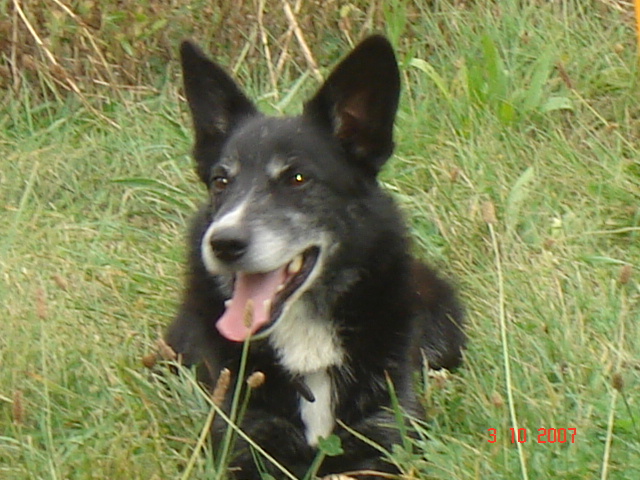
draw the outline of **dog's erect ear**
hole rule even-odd
[[[198,174],[203,182],[208,183],[209,172],[212,164],[218,158],[222,145],[234,128],[245,118],[257,113],[255,106],[245,95],[230,76],[219,66],[207,58],[200,48],[188,41],[184,41],[181,46],[180,50],[185,94],[192,114],[196,137],[195,152]]]
[[[359,44],[333,71],[318,92],[305,106],[304,114],[331,130],[332,134],[340,140],[348,155],[370,172],[375,175],[393,152],[393,124],[398,104],[400,85],[399,71],[393,49],[387,39],[379,35],[369,37]]]

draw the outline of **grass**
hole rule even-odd
[[[428,436],[409,449],[400,447],[391,455],[406,468],[407,479],[640,479],[640,322],[640,114],[637,55],[629,2],[468,2],[466,6],[443,0],[431,2],[389,2],[379,12],[397,46],[404,76],[404,91],[396,131],[398,149],[381,179],[402,205],[412,230],[416,253],[455,277],[467,305],[470,341],[465,368],[447,378],[431,378],[423,396],[429,411]],[[103,88],[99,94],[69,95],[49,77],[26,71],[4,96],[0,118],[0,300],[4,317],[0,327],[0,477],[9,479],[178,478],[189,461],[211,407],[187,379],[168,378],[172,388],[162,388],[140,363],[174,313],[180,295],[185,228],[191,211],[204,195],[192,172],[190,123],[179,95],[177,65],[172,61],[149,73],[154,90]],[[227,55],[243,82],[267,111],[291,111],[318,83],[293,39],[285,72],[274,81],[259,54],[230,43]],[[331,26],[324,34],[331,42],[313,44],[316,61],[325,67],[350,40]],[[575,443],[538,443],[539,428],[576,428]],[[189,478],[212,478],[215,466],[207,453],[197,458]],[[527,428],[527,442],[511,444],[509,428]]]

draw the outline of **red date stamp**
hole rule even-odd
[[[540,444],[545,443],[575,443],[575,439],[577,434],[577,428],[539,428],[537,431],[537,439],[534,433],[532,440]],[[526,443],[528,440],[528,429],[524,428],[510,428],[510,435],[511,443]],[[495,443],[498,438],[497,430],[494,428],[488,428],[489,436],[488,443]]]

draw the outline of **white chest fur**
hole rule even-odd
[[[318,437],[327,437],[332,431],[335,423],[334,410],[335,397],[330,376],[327,369],[332,366],[341,366],[345,359],[345,354],[331,323],[325,319],[315,317],[310,309],[306,308],[304,301],[297,301],[291,305],[269,337],[269,342],[276,351],[280,362],[288,371],[295,375],[301,375],[306,385],[313,394],[315,401],[311,402],[301,398],[299,405],[301,418],[305,426],[305,435],[309,445],[316,446],[318,442]]]
[[[331,434],[335,421],[333,407],[333,396],[331,378],[325,369],[311,374],[304,375],[304,381],[315,397],[315,402],[309,402],[301,397],[300,402],[300,413],[302,420],[305,425],[305,435],[308,444],[316,447],[319,437],[326,437]]]
[[[303,301],[298,301],[289,306],[289,309],[280,320],[269,337],[269,342],[276,351],[281,364],[289,371],[294,374],[304,375],[320,371],[332,366],[340,366],[344,360],[344,352],[331,323],[324,319],[315,317],[305,305]]]

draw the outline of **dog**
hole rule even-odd
[[[340,438],[343,454],[324,457],[318,475],[375,470],[386,478],[399,470],[381,457],[372,442],[388,450],[403,439],[391,408],[390,383],[402,408],[410,414],[422,415],[414,389],[415,372],[427,359],[429,367],[453,369],[460,364],[465,341],[462,310],[453,287],[430,268],[411,258],[406,227],[391,197],[379,186],[377,175],[394,150],[393,131],[400,90],[399,68],[389,40],[376,34],[363,40],[333,71],[298,116],[276,117],[261,115],[234,80],[194,44],[186,40],[180,50],[185,92],[195,129],[194,155],[200,180],[208,187],[208,200],[195,216],[191,230],[188,273],[182,305],[166,334],[166,341],[187,365],[205,365],[203,381],[213,386],[223,368],[238,376],[244,343],[249,342],[244,376],[260,370],[265,376],[264,384],[251,392],[249,404],[239,424],[246,434],[295,476],[302,479],[317,455],[319,442],[333,434]],[[228,474],[231,478],[256,480],[262,478],[249,445],[239,438],[232,452]],[[261,468],[276,478],[282,473],[265,460]],[[225,427],[222,421],[212,428],[214,444]],[[229,411],[232,391],[222,406]]]

